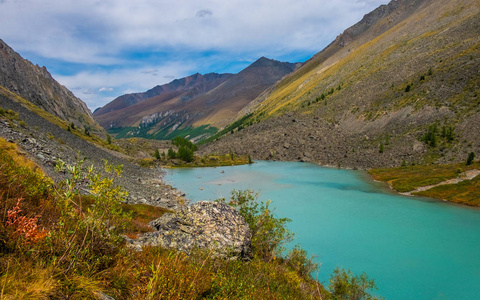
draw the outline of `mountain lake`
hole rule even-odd
[[[480,292],[480,210],[426,198],[401,196],[391,191],[385,184],[372,181],[366,172],[321,167],[312,163],[258,161],[254,164],[232,167],[167,169],[166,182],[184,192],[192,202],[230,197],[231,190],[242,190],[249,189],[259,193],[259,200],[271,200],[277,216],[290,218],[289,229],[296,234],[291,246],[298,244],[314,256],[317,263],[321,264],[317,279],[327,287],[330,275],[336,266],[351,269],[356,275],[364,272],[375,281],[378,287],[372,294],[391,299],[478,299]]]

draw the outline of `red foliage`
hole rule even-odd
[[[16,237],[23,236],[25,244],[34,243],[43,238],[49,233],[43,228],[40,230],[37,222],[40,215],[33,217],[21,216],[21,202],[24,198],[19,198],[15,207],[7,212],[7,226],[15,227],[15,230],[13,234]]]

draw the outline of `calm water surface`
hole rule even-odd
[[[312,164],[292,162],[269,162],[261,161],[251,165],[228,167],[167,170],[166,181],[183,191],[192,202],[229,197],[232,189],[252,189],[260,193],[260,200],[272,200],[278,216],[293,219],[288,228],[296,234],[294,244],[299,244],[321,263],[319,280],[327,285],[329,276],[336,266],[349,268],[355,273],[365,272],[376,281],[378,288],[377,294],[388,299],[480,299],[480,210],[461,207],[435,200],[399,196],[390,192],[384,185],[372,182],[362,172],[319,167]]]

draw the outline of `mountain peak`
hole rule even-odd
[[[268,58],[264,56],[262,56],[249,66],[269,66],[273,64],[278,61],[271,59]]]
[[[239,74],[252,72],[257,72],[255,71],[261,68],[262,69],[267,69],[261,72],[267,71],[268,73],[268,69],[282,69],[286,71],[286,73],[289,73],[296,69],[296,63],[282,62],[262,56],[246,68],[239,73]]]

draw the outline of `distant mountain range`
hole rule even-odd
[[[143,93],[123,95],[95,112],[94,116],[101,126],[117,137],[142,137],[158,139],[169,139],[179,135],[198,141],[213,141],[200,148],[204,152],[248,154],[257,159],[294,160],[315,162],[324,165],[364,168],[409,164],[463,162],[471,151],[480,155],[480,13],[480,0],[395,0],[386,5],[382,5],[367,15],[358,23],[347,29],[328,46],[303,64],[284,63],[262,57],[238,74],[195,74],[152,89]],[[54,80],[45,68],[34,65],[21,57],[0,39],[0,96],[13,100],[18,95],[75,126],[104,133],[82,101]]]
[[[262,57],[252,64],[237,74],[220,74],[212,73],[203,75],[198,73],[184,78],[175,80],[162,86],[157,86],[146,92],[125,95],[121,96],[94,112],[94,117],[109,132],[117,135],[117,138],[138,136],[142,137],[160,139],[168,139],[179,135],[188,136],[192,139],[204,137],[215,133],[218,129],[232,122],[241,110],[268,88],[286,75],[298,68],[301,64],[281,62]]]

